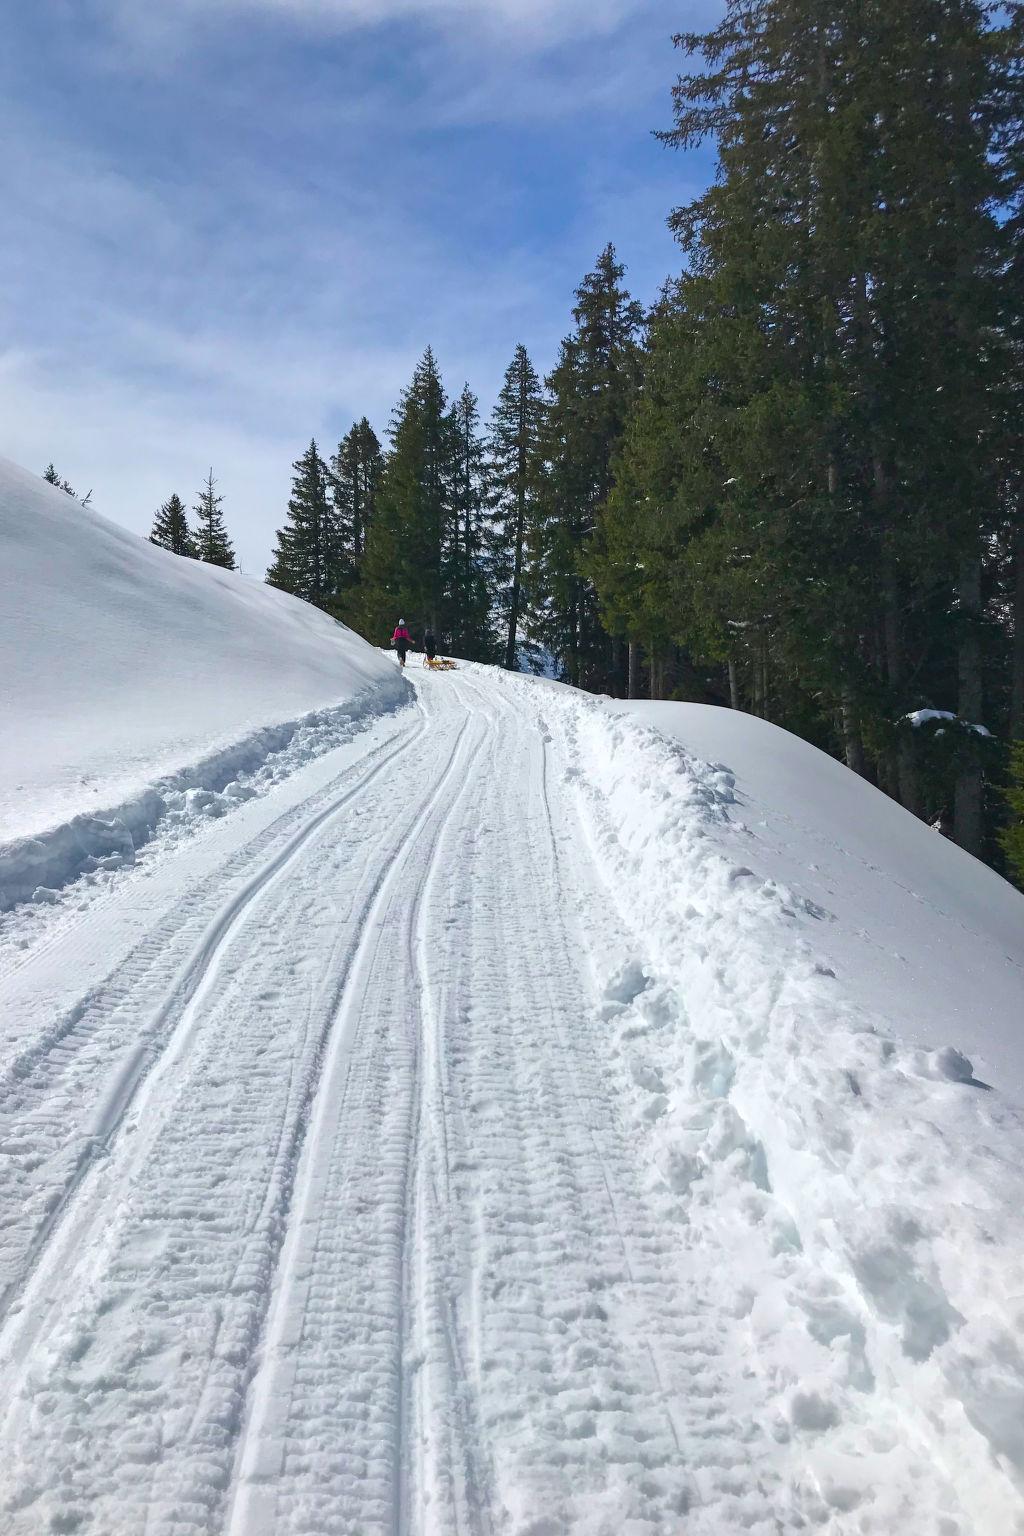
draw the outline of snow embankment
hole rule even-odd
[[[410,691],[388,660],[347,629],[308,605],[247,576],[171,555],[78,504],[37,477],[0,458],[0,815],[0,911],[26,899],[52,900],[54,890],[81,873],[126,862],[163,819],[217,814],[349,734],[358,720],[401,704]]]
[[[626,1068],[632,1121],[666,1219],[690,1231],[694,1254],[716,1254],[715,1293],[726,1315],[748,1319],[751,1368],[770,1379],[779,1405],[774,1436],[809,1458],[824,1520],[849,1518],[903,1484],[885,1422],[911,1423],[951,1478],[973,1531],[1024,1531],[1024,1305],[1024,896],[828,757],[762,720],[701,706],[599,704],[541,683],[563,735],[582,818],[609,892],[636,939],[636,956],[608,981],[603,1021]]]

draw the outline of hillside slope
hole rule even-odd
[[[315,710],[388,707],[404,696],[393,666],[359,638],[316,610],[252,577],[175,557],[80,505],[36,476],[0,460],[0,776],[0,906],[67,879],[84,858],[118,855],[147,835],[162,812],[153,788],[171,779],[175,790],[218,790],[287,745],[298,722]]]

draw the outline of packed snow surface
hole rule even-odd
[[[892,1536],[1009,1536],[1024,1533],[1024,1124],[1019,1023],[1024,1012],[1024,898],[828,759],[760,721],[711,709],[602,702],[555,685],[474,666],[438,676],[368,655],[350,642],[371,687],[365,709],[339,736],[333,715],[304,729],[321,737],[279,778],[132,864],[71,882],[23,928],[16,907],[0,932],[0,1525],[7,1536],[688,1536]],[[372,706],[411,684],[407,708]]]
[[[387,660],[317,610],[250,577],[171,555],[81,505],[37,477],[0,458],[0,910],[42,888],[44,899],[91,860],[123,859],[148,838],[168,808],[167,795],[217,794],[290,744],[293,734],[311,713],[374,704],[397,703],[401,691]]]

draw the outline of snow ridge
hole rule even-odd
[[[38,836],[16,839],[0,846],[0,913],[27,901],[49,906],[58,902],[64,889],[84,876],[88,885],[104,884],[104,877],[134,863],[138,851],[160,834],[161,851],[195,832],[205,822],[222,816],[245,801],[264,794],[310,760],[340,746],[379,717],[407,704],[413,695],[407,681],[398,674],[364,689],[341,705],[307,712],[296,719],[264,726],[154,782],[129,799],[98,812],[81,813]]]

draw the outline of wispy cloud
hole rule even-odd
[[[313,433],[329,448],[357,415],[368,414],[380,430],[425,344],[434,344],[452,390],[468,378],[488,409],[515,342],[525,341],[544,370],[567,326],[573,286],[609,237],[618,241],[639,294],[649,299],[675,260],[663,216],[680,197],[673,160],[650,142],[648,129],[663,120],[673,68],[674,0],[451,0],[202,0],[43,0],[20,14],[6,65],[0,58],[0,198],[6,233],[0,255],[0,449],[40,470],[51,456],[74,483],[93,487],[97,506],[142,532],[171,489],[188,497],[211,462],[220,478],[233,535],[248,569],[264,564],[287,497],[291,462]]]
[[[133,0],[102,0],[102,14],[118,31],[138,41],[166,45],[169,40],[207,35],[213,26],[245,14],[278,18],[311,32],[335,36],[397,22],[413,23],[461,42],[482,39],[516,49],[540,50],[565,41],[607,36],[644,7],[645,0],[151,0],[142,7]]]

